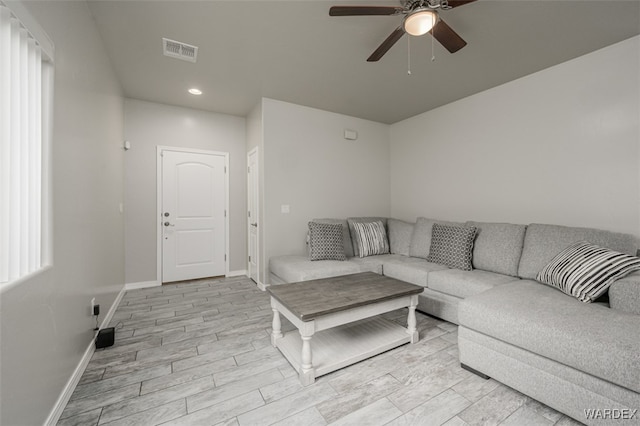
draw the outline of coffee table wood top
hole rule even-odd
[[[268,287],[267,291],[277,300],[303,321],[309,321],[320,316],[405,296],[415,295],[423,292],[425,288],[371,272],[353,274],[295,283],[277,285]]]

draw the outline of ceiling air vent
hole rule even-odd
[[[166,38],[163,38],[163,52],[165,56],[167,56],[195,63],[197,58],[198,47]]]

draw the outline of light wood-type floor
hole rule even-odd
[[[245,277],[211,280],[203,280],[127,292],[114,315],[111,325],[117,327],[115,346],[96,351],[63,413],[58,425],[301,425],[466,425],[578,425],[575,421],[497,382],[480,378],[460,368],[457,356],[457,327],[452,324],[418,313],[419,344],[404,346],[319,378],[313,385],[302,387],[294,370],[280,353],[270,345],[271,312],[268,295]],[[406,326],[407,309],[384,315]],[[294,327],[283,318],[283,331],[290,331]]]

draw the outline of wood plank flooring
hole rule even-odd
[[[312,386],[301,387],[296,373],[281,354],[270,345],[271,312],[268,295],[245,277],[195,281],[127,292],[109,325],[117,327],[115,346],[96,351],[59,420],[58,425],[305,425],[501,425],[505,426],[522,425],[567,426],[579,423],[495,381],[482,379],[460,368],[457,356],[457,326],[417,312],[420,343],[407,345],[319,378]],[[408,312],[404,309],[384,315],[389,319],[404,324]],[[283,332],[294,330],[293,326],[283,318]]]

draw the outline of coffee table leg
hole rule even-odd
[[[307,386],[315,382],[315,369],[313,366],[312,358],[311,339],[314,332],[313,325],[306,323],[304,328],[300,329],[300,333],[302,341],[301,362],[299,378],[303,386]]]
[[[408,313],[407,325],[408,324],[407,332],[411,337],[411,343],[413,344],[418,342],[419,338],[419,334],[416,327],[416,319],[415,312],[417,304],[417,300],[418,296],[411,296],[411,302],[408,308],[409,312]]]
[[[283,337],[281,330],[281,325],[280,314],[276,308],[272,308],[273,312],[272,330],[271,337],[271,342],[272,346],[276,347],[277,340]]]

